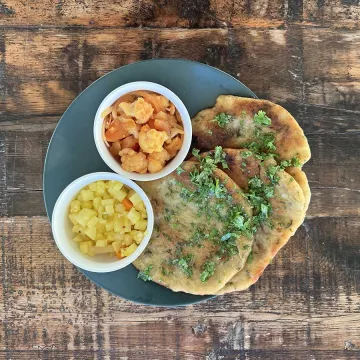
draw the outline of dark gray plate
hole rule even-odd
[[[221,94],[230,94],[253,98],[257,96],[240,82],[224,72],[203,64],[185,60],[157,59],[131,64],[110,72],[96,81],[81,93],[68,108],[57,125],[49,145],[45,161],[43,183],[45,205],[48,217],[51,219],[53,208],[58,197],[65,187],[74,180],[81,176],[92,172],[111,171],[101,159],[96,149],[93,137],[93,122],[98,107],[107,94],[119,86],[129,82],[138,81],[151,81],[162,85],[168,88],[178,95],[188,109],[190,116],[207,107],[213,106],[217,97]],[[82,271],[86,276],[98,285],[118,296],[138,303],[162,306],[177,306],[190,304],[206,300],[213,296],[197,296],[184,293],[177,293],[151,282],[147,282],[137,279],[137,271],[133,266],[129,266],[124,269],[104,274]]]

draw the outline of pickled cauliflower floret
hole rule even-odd
[[[154,129],[150,129],[149,125],[144,125],[146,126],[143,126],[139,134],[139,144],[142,150],[145,152],[149,153],[158,152],[162,151],[164,142],[168,139],[168,134],[164,131],[158,131]]]
[[[125,170],[141,173],[154,173],[159,171],[174,157],[180,149],[183,142],[184,130],[182,120],[173,103],[163,95],[149,91],[141,90],[137,90],[124,95],[119,98],[109,107],[102,112],[103,122],[102,134],[104,142],[113,156],[122,166]],[[86,202],[82,206],[89,206]],[[154,154],[154,156],[148,156]]]
[[[170,102],[166,97],[159,95],[161,96],[157,96],[157,99],[159,103],[160,103],[163,108],[168,108],[170,106]]]
[[[133,172],[137,172],[143,174],[147,172],[148,162],[148,161],[145,154],[141,152],[137,152],[132,149],[127,148],[120,151],[119,154],[121,157],[122,166],[125,171]]]
[[[152,115],[154,110],[152,106],[148,103],[141,97],[140,96],[137,100],[132,103],[122,102],[119,106],[124,112],[127,116],[131,116],[136,118],[136,123],[140,124],[144,124],[145,123],[149,120]]]
[[[170,155],[171,158],[175,156],[180,149],[182,145],[182,139],[179,137],[177,136],[173,138],[170,143],[165,145],[164,148]]]
[[[123,129],[126,131],[131,135],[132,135],[136,138],[138,138],[138,133],[139,133],[137,125],[133,119],[125,117],[120,117],[120,123]]]
[[[170,156],[168,152],[164,149],[160,152],[154,152],[148,155],[148,171],[151,173],[155,173],[159,171],[164,167],[166,162],[170,159]]]

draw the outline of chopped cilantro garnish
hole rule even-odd
[[[254,115],[254,122],[258,125],[268,126],[271,125],[271,119],[267,116],[265,111],[261,110],[259,110],[257,114]]]
[[[253,220],[253,224],[255,227],[254,231],[256,232],[256,227],[268,221],[269,216],[271,212],[271,205],[269,199],[274,196],[274,186],[265,184],[257,175],[249,180],[248,184],[249,188],[248,192],[246,196],[253,208],[254,213]]]
[[[289,160],[285,160],[281,161],[280,166],[283,170],[284,169],[288,167],[300,167],[301,165],[300,160],[296,157],[294,157]]]
[[[214,273],[216,265],[216,263],[212,261],[207,261],[203,264],[202,268],[203,270],[200,275],[200,280],[203,282],[207,281]]]
[[[172,261],[173,264],[178,266],[188,277],[191,277],[193,273],[193,271],[190,263],[192,262],[193,256],[192,254],[189,254],[173,260]]]
[[[137,278],[142,280],[146,282],[147,281],[151,281],[152,279],[151,275],[150,277],[150,272],[153,267],[153,265],[149,265],[145,270],[139,272],[137,276]]]
[[[219,162],[224,169],[228,169],[228,165],[226,161],[226,155],[223,150],[221,146],[216,146],[215,149],[214,156],[214,160],[215,164],[219,164]]]
[[[198,149],[193,148],[192,150],[192,154],[195,158],[196,157],[197,160],[200,160],[200,154],[199,156],[200,150]]]
[[[166,276],[171,274],[172,272],[168,270],[163,266],[162,267],[162,275]]]
[[[185,173],[185,170],[179,166],[176,171],[177,171],[178,176],[179,175],[183,173],[184,171]]]
[[[216,115],[212,121],[213,122],[218,122],[216,123],[220,126],[219,127],[223,128],[234,118],[230,115],[225,113],[221,113],[217,115]]]
[[[245,159],[251,156],[252,154],[252,152],[248,150],[243,151],[241,152],[241,156]]]

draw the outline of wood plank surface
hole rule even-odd
[[[2,264],[4,270],[2,277],[3,306],[0,311],[0,319],[4,329],[3,340],[8,351],[15,350],[23,354],[31,354],[36,346],[55,346],[49,353],[56,353],[59,359],[62,351],[76,359],[85,358],[94,358],[102,352],[100,358],[115,359],[122,357],[132,359],[152,358],[219,359],[223,356],[230,359],[265,358],[310,358],[311,354],[320,359],[356,358],[344,350],[345,342],[360,343],[359,285],[360,253],[356,238],[360,229],[358,218],[317,219],[307,220],[297,233],[266,271],[258,283],[249,291],[223,296],[197,305],[176,309],[139,306],[111,295],[92,284],[61,256],[53,241],[49,241],[51,236],[47,219],[42,217],[17,217],[10,219],[2,219],[0,225],[3,233]],[[151,336],[143,338],[149,332]]]
[[[360,170],[358,164],[360,153],[360,4],[358,0],[267,0],[137,0],[0,0],[0,232],[1,236],[0,327],[0,359],[140,359],[238,359],[287,359],[360,359],[360,338]],[[305,223],[268,268],[257,284],[248,291],[221,296],[201,304],[176,309],[140,306],[116,297],[97,287],[61,256],[53,241],[42,199],[42,168],[49,140],[61,115],[76,96],[100,76],[118,67],[136,61],[163,57],[196,60],[219,68],[239,79],[261,97],[280,103],[296,117],[307,135],[312,151],[312,160],[305,166],[313,196]]]
[[[302,22],[308,25],[326,26],[359,27],[360,13],[358,0],[338,0],[326,1],[308,0],[304,1],[284,0],[256,0],[252,1],[236,0],[184,0],[180,1],[172,0],[142,0],[138,1],[126,0],[116,0],[112,1],[100,0],[39,0],[35,1],[17,0],[2,0],[0,7],[0,24],[15,26],[98,26],[107,27],[124,26],[181,27],[215,27],[228,26],[267,27],[277,27],[296,22]]]

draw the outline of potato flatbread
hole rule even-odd
[[[303,192],[305,200],[305,210],[306,212],[308,208],[310,203],[311,197],[311,191],[308,182],[307,177],[305,173],[301,168],[297,167],[290,167],[286,169],[286,172],[290,174],[295,180],[299,185]]]
[[[266,147],[271,145],[271,137],[273,137],[277,151],[279,156],[278,160],[289,160],[295,157],[303,164],[309,160],[311,156],[309,145],[303,131],[291,114],[281,106],[266,100],[262,100],[245,98],[228,95],[222,95],[217,98],[215,106],[201,111],[192,118],[193,134],[195,137],[195,146],[202,150],[210,150],[218,146],[237,149],[242,148],[248,148],[250,143],[256,143],[266,151]],[[259,111],[264,111],[271,120],[270,126],[259,126],[263,119],[265,125],[266,118],[256,117]]]
[[[274,188],[274,196],[270,200],[272,211],[269,217],[270,222],[272,226],[264,224],[258,228],[253,240],[251,257],[244,266],[217,294],[223,294],[235,291],[245,290],[255,283],[276,254],[287,242],[304,220],[306,208],[306,202],[304,194],[299,184],[285,171],[281,170],[277,172],[278,181]],[[232,178],[236,179],[236,171],[243,161],[241,157],[242,150],[224,150],[229,165],[229,169],[224,171]],[[264,179],[266,172],[266,168],[270,166],[268,162],[259,168],[259,174],[260,178]]]
[[[276,172],[277,181],[273,188],[274,192],[274,196],[269,199],[272,210],[269,216],[269,222],[259,226],[254,236],[252,247],[252,251],[245,265],[217,294],[223,294],[235,291],[245,290],[257,281],[260,276],[276,254],[287,242],[304,220],[305,214],[305,198],[302,189],[292,176],[285,171],[281,169]],[[225,157],[226,162],[229,168],[223,170],[231,178],[244,190],[244,194],[252,190],[249,187],[250,179],[258,178],[262,180],[264,184],[269,184],[268,170],[277,166],[273,158],[262,161],[245,149],[224,149]],[[210,152],[201,154],[201,156],[207,156]]]
[[[198,172],[199,164],[189,161],[182,164],[181,174],[175,172],[165,177],[155,181],[140,183],[142,187],[149,197],[154,209],[155,219],[154,231],[151,239],[143,254],[134,263],[135,267],[150,276],[153,281],[167,287],[176,292],[181,291],[199,295],[214,294],[222,288],[244,265],[251,250],[252,238],[246,234],[242,235],[231,230],[235,221],[251,223],[252,211],[248,202],[236,184],[222,171],[215,168],[211,176],[213,194],[207,197],[203,195],[204,187],[197,189],[191,179],[196,173],[201,180],[204,172]]]

